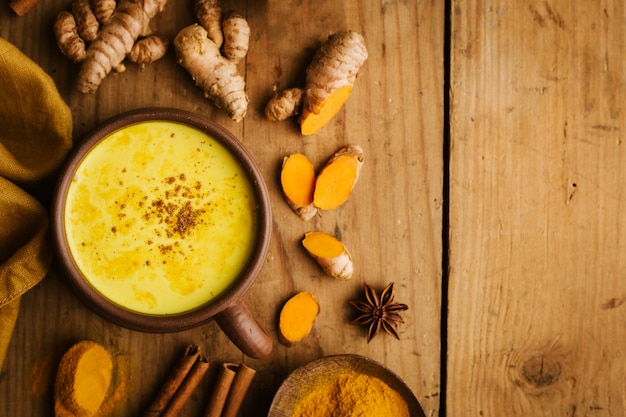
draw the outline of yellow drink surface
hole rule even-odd
[[[185,312],[201,306],[225,291],[236,279],[247,262],[254,244],[256,229],[256,201],[247,175],[233,155],[220,143],[199,130],[179,123],[150,121],[128,126],[109,135],[86,155],[77,170],[69,187],[65,211],[65,226],[71,253],[82,273],[96,290],[116,304],[141,313],[163,315]]]

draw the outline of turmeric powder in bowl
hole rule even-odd
[[[406,401],[394,390],[378,378],[369,375],[361,374],[351,371],[343,371],[312,391],[296,405],[293,417],[339,416],[344,417],[366,417],[370,416],[383,417],[410,417]]]
[[[267,417],[316,417],[320,416],[349,417],[426,417],[416,397],[407,385],[395,374],[383,365],[363,356],[352,354],[343,354],[324,357],[313,361],[293,371],[283,383],[275,395]]]

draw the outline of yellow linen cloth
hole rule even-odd
[[[60,95],[52,79],[34,62],[8,41],[0,37],[0,367],[4,361],[19,310],[21,296],[44,278],[48,272],[52,258],[52,251],[49,235],[49,215],[39,201],[21,188],[50,176],[58,169],[72,145],[72,118],[71,111]]]

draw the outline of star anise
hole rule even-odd
[[[365,295],[366,301],[358,300],[350,301],[350,304],[358,310],[361,314],[350,323],[350,324],[368,326],[367,339],[368,343],[376,336],[381,328],[387,333],[399,339],[397,328],[399,323],[405,323],[398,312],[409,309],[406,304],[394,303],[394,283],[392,282],[381,292],[380,297],[375,290],[367,284],[365,284]]]

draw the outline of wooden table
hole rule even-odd
[[[234,132],[255,156],[270,188],[274,221],[271,249],[262,273],[245,298],[276,344],[269,357],[254,360],[243,356],[213,323],[175,334],[144,334],[115,326],[90,311],[69,290],[57,269],[24,297],[17,326],[0,377],[0,416],[53,415],[50,377],[63,350],[80,339],[96,339],[111,349],[117,361],[115,397],[104,411],[107,416],[137,415],[144,409],[181,349],[190,342],[200,343],[212,365],[210,373],[186,407],[185,415],[200,415],[221,362],[244,362],[258,371],[241,416],[264,416],[280,383],[294,368],[325,355],[354,352],[382,362],[403,378],[421,401],[427,415],[470,416],[622,416],[626,414],[625,324],[626,316],[624,189],[626,153],[623,143],[626,83],[623,59],[626,11],[619,1],[400,1],[303,1],[296,5],[278,1],[224,1],[224,8],[242,11],[252,27],[251,49],[244,66],[251,109],[243,122],[236,124],[206,101],[170,51],[165,58],[142,71],[130,64],[126,72],[108,77],[94,96],[85,96],[72,89],[78,69],[60,54],[52,37],[54,15],[70,6],[69,0],[46,0],[24,17],[15,17],[5,4],[0,10],[0,35],[16,45],[52,76],[73,112],[76,143],[100,122],[123,111],[150,106],[171,106],[203,114]],[[313,137],[302,137],[293,122],[269,123],[261,113],[274,85],[286,87],[298,82],[317,44],[329,34],[348,27],[364,34],[370,54],[348,103],[330,125]],[[303,151],[319,166],[337,147],[352,142],[363,146],[367,160],[354,193],[346,205],[305,224],[284,204],[276,175],[283,155]],[[347,301],[360,295],[364,281],[380,288],[395,280],[398,301],[409,304],[399,341],[383,334],[366,344],[364,330],[348,324],[354,313]],[[300,247],[301,236],[310,229],[337,233],[354,253],[356,273],[350,282],[338,282],[326,277]],[[277,342],[276,316],[282,302],[297,290],[315,291],[323,308],[312,333],[300,344],[287,348]],[[167,11],[154,20],[154,27],[169,37],[194,20],[189,1],[169,0]]]

